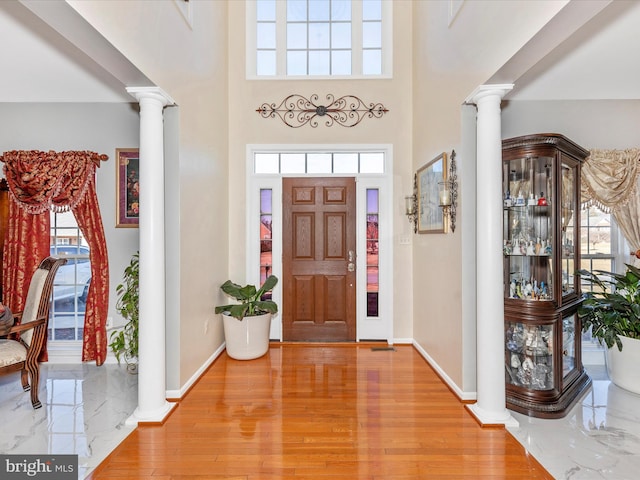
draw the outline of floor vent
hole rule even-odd
[[[388,347],[372,347],[371,350],[374,351],[396,351],[395,347],[390,346]]]

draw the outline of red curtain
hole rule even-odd
[[[3,260],[3,301],[15,312],[20,312],[24,310],[24,304],[32,276],[43,258],[49,256],[50,248],[50,217],[48,213],[35,215],[29,213],[19,205],[14,196],[9,194],[9,215],[7,229],[7,237],[5,242]],[[46,349],[46,337],[43,349],[39,357],[40,362],[48,359]]]
[[[8,305],[17,312],[22,310],[31,277],[40,261],[49,254],[50,232],[50,211],[72,210],[83,234],[89,245],[92,277],[87,299],[85,318],[82,361],[96,361],[97,366],[103,364],[107,355],[106,320],[108,311],[109,291],[108,258],[103,228],[95,188],[95,171],[101,160],[106,160],[108,156],[86,151],[47,152],[35,151],[12,151],[4,153],[0,160],[5,163],[4,171],[10,190],[10,216],[5,244],[3,268],[3,285]]]
[[[92,277],[86,302],[83,342],[82,361],[88,361],[95,360],[97,365],[103,364],[108,354],[106,326],[109,296],[109,285],[108,254],[95,186],[95,176],[92,176],[90,187],[85,194],[82,201],[72,209],[73,213],[82,232],[90,247],[90,258]]]

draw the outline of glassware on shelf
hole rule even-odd
[[[506,381],[512,385],[539,390],[553,389],[553,330],[552,325],[527,325],[517,322],[507,322],[505,343],[506,347]]]
[[[502,141],[503,235],[503,280],[504,302],[504,358],[507,408],[536,417],[561,418],[591,383],[582,364],[580,344],[580,322],[576,314],[581,302],[580,285],[576,272],[580,265],[580,167],[589,152],[559,134],[538,134],[507,139]]]

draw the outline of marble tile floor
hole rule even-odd
[[[561,419],[539,419],[512,412],[512,414],[520,424],[518,428],[507,428],[512,434],[556,479],[577,480],[605,479],[618,480],[640,479],[640,396],[619,388],[610,382],[604,366],[587,366],[586,369],[592,380],[593,385],[574,406],[567,416]]]
[[[66,454],[76,452],[79,456],[79,479],[85,478],[133,430],[124,424],[137,405],[137,377],[128,373],[123,366],[113,365],[96,366],[91,364],[75,365],[45,364],[42,369],[41,396],[43,407],[33,411],[27,393],[22,392],[18,374],[0,377],[0,453]],[[610,384],[603,367],[586,367],[594,384],[565,418],[553,420],[537,419],[514,413],[521,426],[508,429],[540,463],[557,479],[610,479],[621,480],[638,478],[640,469],[640,397]]]
[[[62,364],[43,364],[41,368],[40,400],[43,404],[42,408],[33,410],[29,393],[22,390],[19,372],[0,377],[0,453],[47,454],[78,454],[78,478],[83,479],[108,456],[111,451],[133,431],[133,427],[125,426],[125,421],[137,407],[137,376],[127,373],[125,365],[109,364],[98,367],[93,364],[70,365]]]

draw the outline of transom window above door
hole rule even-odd
[[[254,173],[259,174],[356,174],[360,173],[367,174],[380,174],[384,173],[385,156],[383,152],[339,152],[317,153],[254,153]]]
[[[247,72],[249,78],[318,77],[391,77],[391,28],[392,0],[247,0]]]

